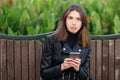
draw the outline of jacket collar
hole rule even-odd
[[[82,48],[77,42],[72,49],[71,47],[70,47],[68,43],[65,42],[63,45],[62,50],[62,52],[69,54],[71,52],[80,52],[81,54]]]

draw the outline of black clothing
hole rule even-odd
[[[66,41],[72,49],[75,44],[76,44],[77,40],[78,32],[77,34],[73,34],[69,32],[68,33],[68,37]]]
[[[74,41],[73,42],[74,44],[72,45],[68,42],[69,40],[67,42],[59,42],[55,40],[54,39],[52,36],[49,36],[44,46],[44,48],[42,56],[40,68],[41,70],[41,76],[43,80],[87,80],[88,74],[88,70],[90,57],[90,53],[91,49],[90,47],[84,48],[75,41],[75,44]],[[61,63],[63,63],[64,59],[68,57],[71,51],[74,52],[80,52],[81,63],[79,71],[76,72],[73,68],[70,68],[66,70],[62,71],[61,70]],[[70,45],[73,47],[71,49]],[[63,43],[63,47],[62,45],[61,43]]]

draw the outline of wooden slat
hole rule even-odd
[[[6,57],[7,59],[6,54],[6,46],[7,48],[6,44],[6,40],[0,40],[0,49],[1,59],[0,57],[1,61],[1,65],[0,66],[1,66],[1,70],[0,74],[1,78],[0,79],[2,80],[6,80],[7,78],[7,68]]]
[[[1,54],[2,56],[1,50],[2,46],[1,45],[1,40],[0,42],[0,80],[1,80],[1,72],[2,68],[1,70],[2,63],[1,62],[2,61],[1,58],[2,60]]]
[[[94,41],[91,41],[92,49],[91,54],[90,67],[90,77],[94,77],[95,79],[95,73],[96,75],[95,70],[95,66],[96,64],[95,63],[96,59],[95,61],[96,49],[96,41],[92,40]]]
[[[42,43],[41,45],[40,41],[36,41],[35,47],[36,49],[36,54],[35,58],[36,62],[36,69],[35,67],[36,71],[36,80],[42,80],[40,77],[40,63],[42,51]]]
[[[21,80],[22,75],[20,74],[22,73],[21,70],[21,45],[20,47],[21,44],[19,40],[15,40],[17,41],[14,41],[14,47],[15,55],[14,53],[15,57],[15,80]]]
[[[28,80],[28,74],[29,76],[28,72],[29,74],[28,69],[29,69],[28,66],[28,56],[29,58],[28,50],[29,46],[28,45],[28,41],[26,39],[25,41],[21,41],[22,53],[22,80]]]
[[[120,80],[120,39],[116,40],[115,41],[115,80]]]
[[[101,69],[102,71],[102,41],[101,40],[97,40],[97,44],[96,48],[97,46],[96,51],[97,49],[96,54],[96,80],[102,80],[101,77],[102,73]]]
[[[115,48],[114,44],[114,40],[109,40],[109,74],[108,72],[109,76],[108,74],[109,79],[107,80],[114,80],[115,79],[115,75],[113,74],[115,74],[114,63],[114,55],[115,57],[114,53],[115,55],[114,46]]]
[[[14,80],[14,58],[13,45],[13,40],[7,40],[7,64],[8,76],[8,80]]]
[[[108,53],[108,44],[109,46],[108,40],[103,40],[103,52],[102,56],[103,54],[102,65],[103,63],[102,70],[103,70],[102,73],[102,80],[108,80],[108,58],[109,60]]]
[[[30,40],[32,41],[29,41],[29,80],[35,80],[35,49],[34,40]]]
[[[5,40],[1,39],[0,42],[0,80],[42,80],[40,77],[40,63],[42,52],[42,44],[39,42],[41,41],[27,40],[15,40],[17,41],[9,40]],[[92,40],[91,42],[92,48],[90,64],[90,76],[94,77],[95,79],[96,80],[120,80],[120,39],[116,39],[118,40]]]

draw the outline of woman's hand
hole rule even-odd
[[[61,64],[61,69],[62,71],[72,67],[74,68],[74,70],[78,71],[81,63],[81,59],[77,58],[74,59],[70,58],[65,58],[64,62]]]
[[[74,59],[73,58],[71,64],[75,71],[79,71],[79,68],[81,64],[81,59],[77,58]]]
[[[72,59],[70,58],[65,58],[64,62],[61,64],[61,69],[62,71],[67,69],[73,66],[71,65]]]

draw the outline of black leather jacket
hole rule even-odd
[[[63,44],[60,42],[55,41],[52,37],[48,37],[44,46],[44,49],[42,55],[40,68],[41,70],[41,76],[43,80],[87,80],[88,74],[88,70],[90,57],[90,53],[91,49],[90,47],[84,48],[80,45],[78,44],[76,44],[73,48],[72,50],[66,42],[63,43]],[[61,63],[63,63],[64,59],[69,56],[69,54],[71,51],[80,52],[81,63],[79,71],[77,72],[72,68],[62,71],[60,70],[61,66]]]

